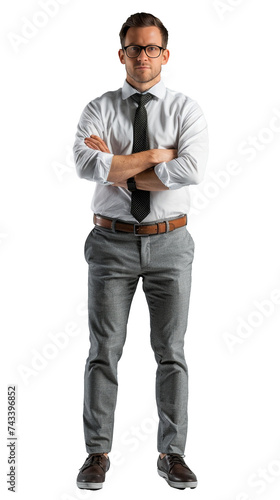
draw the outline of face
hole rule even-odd
[[[121,63],[125,65],[127,74],[127,81],[134,87],[142,92],[148,89],[160,81],[161,66],[167,64],[169,57],[169,50],[163,50],[158,58],[149,58],[143,49],[137,58],[130,58],[126,55],[125,51],[121,49],[119,52],[119,56]],[[162,46],[162,37],[159,28],[152,26],[151,27],[129,28],[125,40],[125,46],[132,45],[142,45],[140,46],[155,45]]]

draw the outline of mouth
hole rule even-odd
[[[138,66],[136,67],[134,68],[136,69],[151,69],[147,66]]]

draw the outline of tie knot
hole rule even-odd
[[[140,106],[144,106],[154,97],[149,93],[144,94],[136,93],[131,96],[133,100],[135,100],[139,105]]]

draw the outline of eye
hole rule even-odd
[[[146,50],[147,50],[148,55],[151,57],[157,57],[159,55],[160,51],[159,47],[155,46],[148,46]]]

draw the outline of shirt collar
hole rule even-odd
[[[145,92],[148,92],[154,96],[160,99],[164,99],[166,92],[166,88],[161,79],[159,82]],[[137,93],[141,93],[133,87],[125,80],[124,84],[122,88],[122,99],[124,100],[130,97],[134,94]]]

